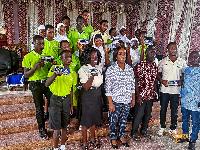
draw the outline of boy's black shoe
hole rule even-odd
[[[140,133],[146,138],[152,139],[151,138],[151,136],[146,132],[148,131],[141,130]]]
[[[195,150],[195,142],[191,140],[189,142],[188,150]]]
[[[132,135],[133,139],[133,140],[137,141],[141,141],[141,139],[137,133],[135,133]]]

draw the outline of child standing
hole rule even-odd
[[[199,109],[198,105],[200,101],[200,68],[199,66],[200,56],[198,51],[193,51],[189,56],[189,60],[190,66],[186,67],[184,70],[184,84],[181,90],[180,95],[179,101],[181,101],[181,105],[182,119],[183,123],[182,126],[183,134],[187,134],[187,137],[181,139],[181,143],[182,142],[188,141],[190,121],[190,114],[192,117],[192,132],[190,135],[189,145],[188,149],[190,150],[194,150],[196,141],[198,139],[199,125],[200,107]]]
[[[69,123],[70,114],[74,113],[73,112],[73,101],[72,103],[73,97],[73,90],[72,86],[76,83],[77,77],[75,72],[70,69],[71,57],[71,52],[67,50],[61,52],[61,59],[63,63],[63,64],[57,66],[70,70],[67,74],[58,73],[52,72],[53,66],[50,70],[48,76],[49,77],[47,80],[45,85],[49,87],[52,93],[52,95],[50,99],[50,111],[49,124],[49,128],[53,129],[54,131],[53,135],[54,145],[54,150],[58,150],[58,143],[60,131],[61,128],[61,145],[60,150],[65,150],[66,130],[66,128]]]

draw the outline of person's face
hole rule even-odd
[[[168,50],[169,56],[177,56],[177,45],[175,44],[171,44],[170,46],[169,44]]]
[[[101,26],[100,24],[100,30],[104,32],[106,31],[108,27],[108,23],[107,22],[103,22]]]
[[[33,42],[36,52],[37,51],[42,51],[44,48],[44,39],[39,39],[41,38],[37,39],[35,40],[37,41]]]
[[[135,40],[131,41],[134,42],[134,46],[131,48],[136,49],[138,48],[138,42]]]
[[[54,36],[54,29],[52,28],[48,28],[46,31],[46,35],[48,40],[53,40]]]
[[[141,40],[145,40],[146,36],[146,33],[141,33],[139,39]]]
[[[111,37],[115,37],[116,35],[116,30],[112,30],[110,34]]]
[[[67,53],[63,53],[61,57],[61,59],[64,65],[70,65],[71,61],[72,61],[71,54],[70,52],[65,52]]]
[[[97,52],[93,51],[91,54],[91,59],[90,64],[93,66],[97,65],[98,59],[98,57]]]
[[[138,28],[135,32],[135,35],[137,39],[139,39],[139,35],[140,31]]]
[[[59,30],[58,28],[58,33],[61,35],[65,35],[66,34],[66,30],[64,26],[60,26]]]
[[[123,64],[124,62],[125,64],[126,58],[126,50],[123,48],[122,48],[118,51],[117,58],[117,63]]]
[[[121,35],[123,35],[123,37],[126,33],[126,28],[125,30],[124,28],[120,30]]]
[[[96,43],[94,43],[96,47],[98,47],[99,48],[102,44],[102,39],[101,38],[97,38],[97,40],[96,38],[94,42]]]
[[[156,54],[156,52],[155,47],[152,47],[148,49],[146,53],[146,57],[147,61],[152,62],[154,61]]]
[[[123,47],[124,47],[124,42],[120,42],[120,46]]]
[[[67,42],[62,42],[60,49],[63,51],[66,50],[70,50],[71,52],[70,48],[70,44]]]
[[[200,60],[200,54],[197,52],[193,53],[189,56],[189,63],[193,66],[199,66]]]
[[[89,20],[89,13],[88,12],[84,12],[82,16],[84,19],[84,21],[88,22]]]
[[[62,22],[65,26],[67,29],[70,25],[70,20],[68,19],[63,20]]]
[[[43,38],[47,36],[46,35],[45,29],[40,29],[39,31],[39,35],[43,37]]]
[[[77,27],[80,27],[82,29],[84,25],[84,19],[77,19]]]

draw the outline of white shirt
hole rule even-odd
[[[131,47],[130,52],[132,63],[132,67],[134,67],[139,61],[140,63],[140,53],[138,48],[134,50],[134,48],[133,50]]]
[[[177,59],[174,63],[170,60],[168,56],[166,57],[162,60],[160,62],[158,66],[158,72],[161,72],[162,74],[162,79],[165,80],[172,81],[176,80],[180,80],[180,78],[184,72],[184,68],[187,66],[185,60],[184,60],[181,58],[177,58]],[[180,94],[181,87],[179,86],[171,86],[165,87],[162,83],[161,88],[161,92],[163,93],[176,94]]]
[[[85,65],[83,65],[79,70],[78,72],[81,84],[82,83],[86,83],[88,80],[92,75],[91,76],[91,71],[90,69],[94,68],[94,67],[93,67],[89,64]],[[103,79],[102,70],[97,64],[95,67],[97,69],[99,70],[98,76],[94,76],[94,78],[91,86],[96,87],[101,87],[99,86],[103,83]]]

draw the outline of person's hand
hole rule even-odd
[[[44,61],[42,60],[40,60],[35,66],[37,69],[43,67],[44,67]]]
[[[54,72],[55,77],[60,76],[64,73],[58,72]]]
[[[142,49],[143,48],[145,48],[145,44],[144,40],[141,40]]]
[[[137,103],[141,105],[143,102],[140,95],[139,97],[138,95],[137,99]]]
[[[57,61],[53,60],[53,62],[51,62],[51,65],[56,65],[57,63]]]
[[[73,105],[71,105],[70,110],[70,115],[74,114],[73,113]]]
[[[178,80],[178,85],[176,86],[181,86],[181,80]]]
[[[131,108],[133,108],[135,105],[135,100],[132,100],[131,104]]]
[[[179,105],[181,105],[181,97],[179,97]]]
[[[109,103],[109,109],[112,113],[113,112],[115,111],[115,107],[113,103]]]
[[[108,53],[110,52],[110,48],[107,48],[107,46],[105,46],[105,52]]]
[[[168,87],[168,80],[162,80],[161,84],[162,83],[165,87]]]
[[[129,44],[126,48],[127,52],[130,53],[130,46]]]
[[[76,47],[80,50],[82,50],[83,46],[80,42],[81,41],[78,41],[76,46],[78,46]]]
[[[98,73],[91,73],[92,76],[95,77],[93,76],[98,76]]]

